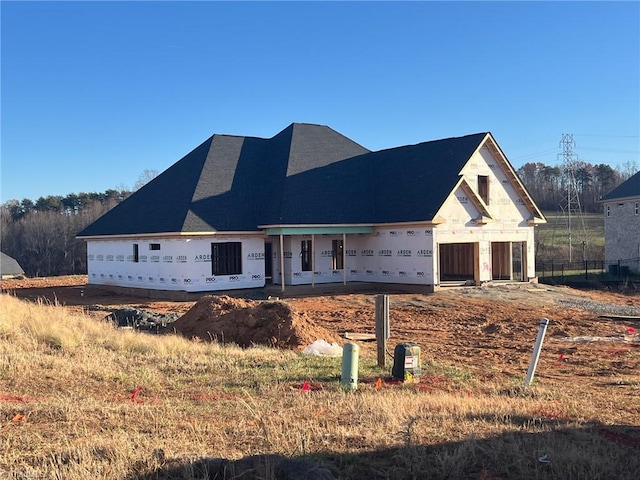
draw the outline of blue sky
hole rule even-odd
[[[573,133],[579,160],[619,166],[640,161],[640,2],[179,2],[1,2],[1,201],[132,187],[144,170],[163,171],[215,132],[269,138],[293,122],[325,124],[372,150],[490,130],[516,169],[527,161],[557,165],[562,133]]]

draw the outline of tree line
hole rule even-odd
[[[36,201],[26,198],[21,201],[12,199],[0,206],[0,245],[3,252],[15,258],[29,277],[81,274],[87,274],[86,253],[86,243],[75,238],[77,233],[130,195],[131,191],[110,189],[102,193],[72,193],[65,196],[52,196],[40,197]]]
[[[101,193],[72,193],[65,196],[51,196],[41,197],[34,201],[30,199],[12,200],[0,205],[0,246],[3,252],[15,258],[24,270],[26,275],[32,277],[87,273],[85,241],[75,239],[77,233],[133,193],[126,189],[110,189]],[[546,165],[542,163],[526,163],[517,170],[519,177],[542,211],[560,211],[567,206],[567,187],[572,184],[584,212],[601,212],[602,208],[599,199],[634,174],[638,169],[634,162],[616,170],[605,164],[595,165],[579,161],[571,173],[560,167]],[[156,171],[144,171],[134,189],[140,187],[157,175]]]
[[[580,202],[580,207],[583,212],[597,213],[602,211],[602,206],[598,201],[604,196],[638,171],[637,163],[629,162],[621,167],[615,169],[606,164],[591,164],[587,162],[575,162],[570,169],[556,166],[549,166],[543,163],[528,162],[516,170],[519,177],[541,210],[546,211],[560,211],[567,210],[570,198],[572,210],[577,208],[576,200]]]

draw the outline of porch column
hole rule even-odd
[[[285,266],[284,257],[284,251],[283,238],[284,238],[283,234],[280,234],[280,260],[281,266],[280,264],[281,270],[281,291],[284,292],[285,290],[285,275],[284,264]]]
[[[346,252],[347,245],[346,244],[346,233],[343,233],[343,253],[342,251],[343,257],[343,285],[346,285],[347,281],[347,268],[346,261],[347,257]]]
[[[311,235],[312,247],[312,253],[311,251],[312,257],[311,261],[312,265],[312,272],[311,276],[312,284],[312,288],[316,287],[315,286],[315,235],[313,234]]]

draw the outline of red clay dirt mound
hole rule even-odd
[[[338,341],[336,337],[327,330],[314,324],[304,313],[300,313],[287,303],[282,301],[255,301],[225,296],[204,296],[188,311],[171,325],[171,329],[189,338],[196,337],[205,341],[213,340],[223,343],[235,343],[245,348],[255,344],[280,348],[295,349],[304,348],[320,338],[330,342]]]

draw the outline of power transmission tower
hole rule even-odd
[[[585,251],[587,244],[587,237],[583,214],[581,207],[577,181],[576,180],[576,173],[578,166],[578,156],[572,151],[576,145],[572,134],[563,134],[559,145],[562,149],[562,153],[558,154],[562,161],[565,178],[565,191],[560,207],[562,211],[568,235],[568,257],[570,263],[572,259],[573,246],[577,243],[582,247],[582,252],[583,260],[585,260]]]

